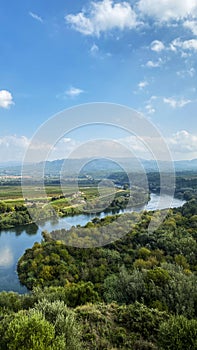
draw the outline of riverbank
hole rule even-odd
[[[44,222],[38,227],[35,225],[20,226],[20,227],[1,231],[0,234],[0,290],[12,290],[21,293],[26,292],[26,289],[20,285],[16,271],[17,261],[24,253],[26,249],[32,247],[35,242],[40,242],[42,239],[42,232],[47,231],[49,232],[63,228],[69,229],[73,226],[79,225],[83,226],[96,217],[101,218],[114,213],[105,213],[103,212],[98,215],[94,214],[84,214],[62,218],[58,220],[55,219]],[[170,199],[167,195],[163,197],[163,201],[159,201],[159,196],[151,193],[151,198],[147,206],[141,206],[137,211],[146,210],[151,210],[162,209],[169,205]],[[185,202],[177,199],[174,199],[173,207],[181,207]],[[120,214],[126,212],[128,209],[118,211]],[[135,210],[131,208],[128,211]]]
[[[34,222],[38,223],[52,219],[64,218],[64,217],[90,213],[94,213],[98,214],[102,212],[115,212],[128,207],[130,208],[146,204],[150,199],[150,194],[140,188],[135,187],[135,188],[129,190],[117,189],[113,192],[111,188],[106,187],[104,193],[98,194],[98,189],[94,188],[84,190],[85,192],[80,191],[75,193],[69,194],[69,196],[62,195],[58,196],[54,196],[47,199],[43,198],[34,198],[34,200],[28,201],[26,200],[23,204],[21,199],[11,199],[3,201],[0,201],[0,230],[31,224]]]

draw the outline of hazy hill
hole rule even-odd
[[[92,174],[107,173],[121,171],[132,171],[136,172],[143,171],[149,172],[153,171],[157,171],[160,169],[163,171],[168,171],[172,169],[170,164],[168,162],[162,161],[157,162],[153,160],[148,160],[140,159],[140,160],[128,158],[117,158],[112,160],[106,159],[97,159],[93,160],[91,159],[86,158],[82,159],[63,159],[59,160],[49,161],[38,163],[26,164],[24,170],[25,168],[25,174],[30,176],[35,175],[41,174],[44,167],[45,175],[49,175],[53,176],[57,175],[61,172],[68,176],[76,174]],[[14,162],[10,162],[6,163],[0,163],[0,175],[21,175],[22,166],[21,164]],[[197,159],[192,160],[183,160],[174,162],[174,166],[176,171],[188,171],[197,172]]]

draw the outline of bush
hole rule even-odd
[[[162,323],[159,330],[159,335],[158,337],[159,341],[159,345],[162,350],[197,350],[197,320],[189,320],[183,316],[173,316],[167,321]]]
[[[9,324],[7,329],[5,330],[5,334],[3,340],[6,345],[5,349],[12,350],[25,350],[29,349],[34,350],[52,350],[55,343],[55,333],[53,325],[46,321],[43,317],[40,312],[35,312],[31,314],[26,314],[22,311],[18,312]],[[58,349],[64,349],[62,347]]]

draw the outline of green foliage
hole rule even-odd
[[[11,322],[8,325],[8,327],[4,334],[3,341],[6,345],[5,349],[12,350],[28,350],[26,349],[33,350],[46,350],[50,349],[50,350],[54,349],[55,341],[55,331],[53,326],[46,320],[43,317],[40,312],[35,312],[27,314],[22,311],[15,315]],[[63,350],[63,347],[60,348]]]
[[[18,293],[12,292],[1,292],[0,295],[0,307],[1,309],[5,309],[16,312],[22,309],[23,305],[22,299],[24,299]]]
[[[145,291],[145,282],[142,274],[139,270],[135,269],[130,275],[127,270],[123,266],[120,270],[119,274],[115,275],[109,275],[104,282],[104,297],[107,302],[115,301],[119,303],[124,303],[129,304],[137,300],[142,302]]]
[[[188,274],[184,272],[183,268],[169,264],[163,264],[161,267],[150,270],[145,270],[141,271],[136,269],[129,273],[125,268],[121,268],[119,274],[107,277],[104,283],[104,297],[107,302],[115,301],[119,303],[124,303],[129,304],[136,301],[143,302],[150,307],[155,306],[162,310],[168,310],[177,314],[182,314],[188,317],[194,317],[197,311],[197,289],[196,291],[197,277],[193,274]]]
[[[197,248],[195,228],[189,226],[190,216],[186,217],[176,210],[170,210],[161,226],[150,235],[146,230],[151,219],[151,213],[144,212],[140,219],[139,214],[134,213],[122,215],[120,219],[126,221],[132,229],[124,238],[114,243],[102,248],[80,249],[67,246],[62,241],[54,241],[50,234],[45,233],[43,242],[34,244],[33,249],[28,249],[18,263],[18,270],[20,281],[30,289],[36,286],[41,287],[60,287],[64,288],[58,291],[60,299],[72,307],[90,302],[94,303],[100,300],[129,304],[136,301],[142,302],[149,307],[156,307],[160,310],[164,310],[191,318],[197,314],[197,292],[195,287],[197,283],[196,268]],[[109,223],[114,225],[114,232],[119,229],[116,226],[117,216],[110,216],[100,220],[96,218],[86,230],[96,230],[100,227],[105,228]],[[133,219],[139,218],[139,222],[134,225]],[[72,228],[71,236],[77,232]],[[158,211],[156,216],[160,217],[161,213]],[[63,229],[60,234],[65,234]]]
[[[42,290],[41,288],[34,288],[33,292],[34,300],[41,300],[42,298],[46,298],[47,300],[52,302],[56,300],[60,300],[64,302],[67,306],[72,307],[74,307],[88,303],[95,303],[99,301],[100,299],[98,294],[94,289],[94,285],[90,282],[81,282],[77,283],[67,283],[64,287],[58,286],[60,287],[46,287]]]
[[[20,277],[21,283],[26,283],[28,288],[30,289],[34,286],[62,285],[63,287],[67,282],[68,280],[72,282],[73,281],[78,280],[78,269],[76,265],[74,265],[74,260],[67,250],[64,245],[58,242],[49,242],[41,244],[35,243],[32,251],[30,248],[26,252],[25,256],[20,259],[18,265],[18,270]]]
[[[22,310],[17,313],[6,313],[1,317],[0,332],[0,336],[1,340],[0,345],[0,350],[44,350],[81,350],[81,328],[76,319],[74,311],[68,309],[64,302],[57,300],[53,302],[50,302],[45,299],[41,299],[34,306],[27,311]]]
[[[80,236],[80,227],[43,234],[43,240],[27,250],[18,263],[19,280],[33,292],[21,296],[12,292],[0,292],[0,335],[1,341],[0,350],[28,349],[71,350],[77,349],[98,350],[130,350],[175,350],[190,349],[197,350],[197,291],[196,287],[197,283],[197,236],[196,232],[197,222],[197,200],[192,200],[182,208],[166,211],[166,217],[162,225],[153,233],[148,233],[148,226],[153,214],[148,212],[109,216],[101,220],[96,218],[83,229],[83,235]],[[94,243],[100,239],[100,231],[108,238],[107,228],[109,224],[113,227],[111,235],[124,237],[104,247],[83,249],[71,247],[73,240],[79,239],[79,243],[89,242]],[[18,219],[27,214],[24,206],[20,203],[11,206],[6,203],[0,203],[0,209],[7,218]],[[116,198],[116,205],[122,205],[124,201],[121,193]],[[65,203],[65,198],[56,199],[54,194],[53,204]],[[85,194],[91,198],[95,195],[93,187]],[[154,218],[157,222],[161,217],[161,211],[157,211]],[[66,237],[71,246],[63,244],[62,238]],[[128,233],[124,236],[123,228],[125,224]],[[44,214],[49,213],[48,208]]]
[[[77,317],[83,328],[83,342],[86,346],[84,348],[92,350],[97,349],[132,349],[152,349],[157,350],[156,343],[158,331],[160,323],[168,319],[168,315],[163,312],[159,312],[158,310],[150,309],[141,304],[137,303],[128,307],[124,305],[120,306],[116,304],[108,304],[88,305],[77,307],[76,311]]]
[[[121,325],[123,325],[129,330],[140,335],[145,339],[154,340],[157,338],[158,329],[161,322],[167,319],[168,317],[167,313],[159,311],[155,309],[151,309],[142,304],[137,303],[129,305],[125,308],[125,306],[119,308],[119,318],[121,321]]]
[[[9,212],[9,208],[11,211],[11,209],[4,201],[0,201],[0,214],[4,213]]]
[[[0,229],[8,228],[26,224],[33,222],[28,212],[26,207],[21,204],[17,205],[14,206],[14,207],[9,204],[3,203],[5,202],[0,201]]]
[[[159,338],[158,342],[161,349],[164,350],[181,350],[185,349],[190,350],[197,350],[197,320],[189,320],[182,316],[172,316],[168,321],[164,322],[160,325],[159,332]]]
[[[34,309],[38,312],[40,312],[47,321],[54,326],[55,333],[56,337],[61,337],[64,342],[66,350],[80,350],[81,348],[80,340],[81,334],[81,330],[79,326],[76,321],[74,312],[70,310],[65,306],[64,302],[57,300],[53,302],[50,302],[45,299],[43,299],[36,304]]]

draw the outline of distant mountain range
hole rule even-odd
[[[146,160],[142,159],[138,160],[134,158],[133,159],[127,158],[117,158],[112,160],[104,159],[88,159],[63,159],[59,160],[49,161],[38,163],[32,163],[26,164],[24,169],[26,175],[33,176],[41,175],[44,166],[45,171],[45,175],[52,176],[56,176],[61,172],[65,175],[69,176],[77,174],[86,175],[88,174],[93,175],[98,174],[98,175],[103,173],[108,174],[112,172],[127,171],[138,172],[142,171],[151,172],[159,171],[159,167],[163,171],[170,171],[172,168],[169,162],[162,161]],[[22,164],[15,162],[8,162],[6,163],[0,163],[0,175],[21,175]],[[174,162],[174,166],[176,171],[186,171],[197,172],[197,158],[192,160],[183,160]]]

